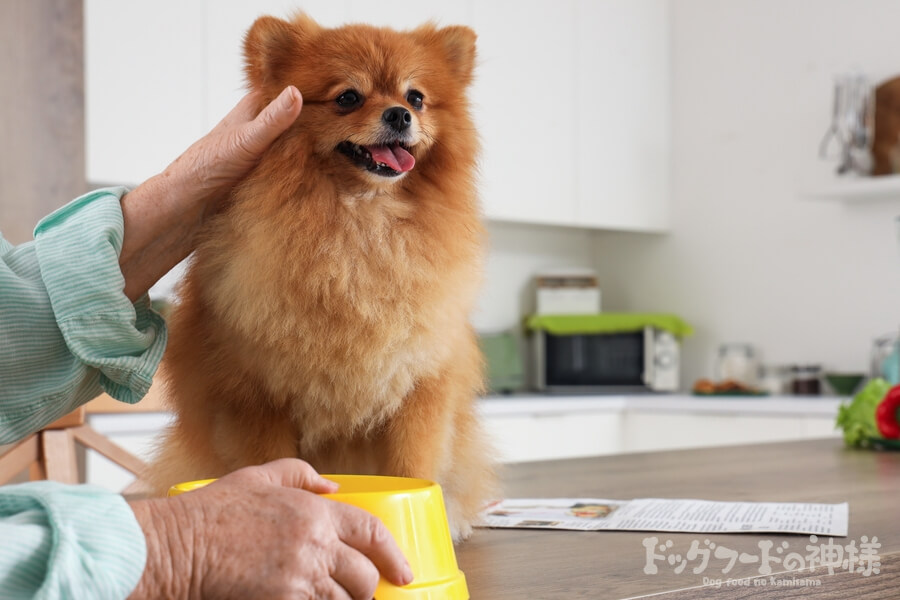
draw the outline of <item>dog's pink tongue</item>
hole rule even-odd
[[[386,164],[392,169],[399,172],[406,172],[411,170],[415,164],[415,159],[409,152],[399,145],[393,146],[372,146],[366,147],[376,162]]]

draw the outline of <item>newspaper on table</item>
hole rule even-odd
[[[482,515],[481,527],[498,528],[527,528],[577,530],[625,530],[644,531],[740,533],[763,532],[807,534],[847,537],[849,508],[847,503],[833,504],[754,502],[730,502],[689,499],[636,499],[627,501],[604,499],[543,498],[539,499],[505,499],[489,507]]]

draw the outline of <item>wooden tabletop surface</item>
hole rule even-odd
[[[760,542],[773,542],[772,551],[788,546],[778,557],[794,553],[808,557],[809,535],[660,533],[656,532],[581,532],[544,530],[480,529],[456,551],[473,600],[536,599],[614,599],[653,596],[662,600],[684,600],[698,598],[900,598],[900,452],[846,450],[839,439],[820,440],[646,453],[508,465],[503,474],[506,497],[574,497],[621,499],[657,497],[736,501],[849,503],[850,512],[848,537],[833,539],[832,547],[878,541],[877,560],[867,564],[880,572],[864,574],[843,568],[803,570],[771,563],[772,574],[761,576],[761,562],[736,563],[728,570],[729,559],[711,556],[704,567],[696,554],[678,574],[675,569],[685,561],[694,539],[702,550],[721,547],[723,557],[735,551],[760,557]],[[648,561],[643,538],[658,537],[660,545],[672,541],[664,560],[654,560],[657,574],[644,574]],[[832,538],[819,537],[813,546],[827,545]]]

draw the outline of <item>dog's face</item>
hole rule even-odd
[[[430,24],[406,33],[360,25],[324,29],[302,14],[290,22],[268,17],[257,19],[244,41],[250,87],[262,91],[267,102],[289,84],[297,86],[304,98],[304,107],[295,128],[322,169],[334,177],[378,188],[392,185],[415,169],[426,168],[428,153],[454,127],[470,127],[464,93],[471,80],[475,56],[475,34],[466,27],[436,28]]]

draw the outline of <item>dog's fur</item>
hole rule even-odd
[[[455,538],[466,537],[484,502],[496,491],[492,457],[476,416],[474,402],[482,387],[482,360],[468,318],[479,287],[483,236],[474,181],[478,145],[465,94],[475,62],[475,35],[469,28],[424,26],[407,33],[358,25],[326,30],[302,14],[289,22],[265,16],[254,23],[245,40],[248,81],[266,104],[290,83],[305,96],[300,119],[272,145],[252,174],[234,193],[229,206],[206,227],[180,292],[163,370],[176,420],[163,439],[147,477],[159,493],[175,482],[220,476],[237,468],[289,456],[305,459],[321,472],[385,474],[433,479],[442,484]],[[363,169],[336,148],[343,142],[375,144],[395,135],[381,118],[386,109],[399,106],[409,109],[412,121],[404,142],[417,162],[411,171],[387,178]],[[350,112],[335,101],[348,88],[358,91],[365,102]],[[409,105],[411,88],[425,95],[421,110]]]

